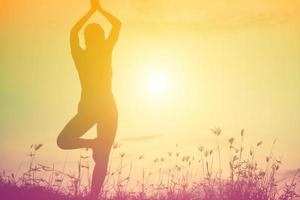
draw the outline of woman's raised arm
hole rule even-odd
[[[81,50],[79,42],[79,38],[78,34],[80,30],[81,30],[84,25],[90,18],[95,12],[97,9],[97,7],[95,5],[95,0],[91,0],[91,9],[82,17],[79,20],[72,28],[70,34],[70,41],[72,54],[78,52],[76,51]]]
[[[111,31],[108,38],[107,39],[108,45],[112,47],[114,46],[118,38],[120,32],[121,26],[121,22],[118,18],[114,16],[110,13],[104,10],[99,3],[98,10],[101,14],[102,13],[105,18],[111,23],[112,27]]]

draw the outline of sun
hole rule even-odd
[[[169,78],[167,74],[163,72],[153,72],[149,74],[147,80],[147,87],[150,93],[154,95],[161,95],[168,92],[170,89],[170,82]]]
[[[137,85],[133,86],[140,89],[138,95],[142,97],[146,102],[154,102],[155,104],[160,103],[164,103],[172,100],[177,93],[178,87],[176,83],[178,83],[178,79],[175,72],[176,65],[170,60],[161,58],[154,61],[150,59],[143,59],[143,62],[139,65],[140,69],[139,69],[137,82],[134,83]]]

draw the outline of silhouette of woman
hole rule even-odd
[[[115,137],[117,126],[118,115],[116,106],[112,92],[112,52],[119,35],[121,23],[118,19],[103,9],[98,0],[91,0],[91,8],[75,25],[72,29],[70,35],[71,52],[78,72],[81,84],[81,99],[78,108],[78,112],[64,128],[57,138],[57,143],[60,148],[67,150],[83,148],[91,148],[93,151],[93,157],[95,164],[92,181],[91,198],[96,199],[100,192],[106,174],[110,151]],[[86,48],[84,49],[80,48],[78,33],[89,19],[98,10],[112,25],[112,29],[107,39],[105,37],[104,31],[99,24],[88,24],[84,32]],[[83,139],[81,138],[93,125],[97,125],[97,138],[93,139]]]

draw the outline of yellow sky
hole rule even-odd
[[[268,151],[273,139],[278,138],[278,144],[276,151],[288,163],[285,168],[296,168],[300,165],[298,153],[300,142],[300,78],[300,6],[298,0],[252,0],[188,1],[170,0],[161,1],[155,0],[107,0],[102,3],[108,9],[115,13],[123,21],[123,29],[117,46],[114,53],[114,90],[120,112],[120,122],[117,140],[124,144],[124,151],[144,153],[150,150],[155,154],[161,153],[152,149],[170,149],[178,142],[189,152],[200,144],[208,146],[213,145],[213,138],[209,131],[213,126],[220,126],[224,131],[222,142],[226,143],[229,137],[238,135],[240,129],[246,128],[247,142],[249,146],[262,139],[266,144],[264,152]],[[6,0],[1,2],[0,13],[1,31],[0,36],[1,94],[0,113],[1,127],[1,146],[0,158],[8,160],[2,167],[10,167],[18,163],[18,158],[22,158],[25,149],[32,143],[43,143],[47,145],[43,154],[58,163],[65,158],[56,158],[57,153],[66,155],[55,147],[55,137],[67,121],[75,113],[80,93],[78,78],[70,54],[68,43],[69,27],[89,8],[86,0],[71,1],[22,0],[10,1]],[[147,79],[151,73],[163,73],[168,79],[169,89],[158,95],[152,94],[147,88]],[[47,148],[53,152],[49,155]]]

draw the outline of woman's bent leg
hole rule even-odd
[[[57,139],[57,145],[62,149],[70,150],[72,149],[87,148],[91,148],[92,145],[94,140],[84,139],[79,138],[84,135],[96,122],[95,120],[90,117],[86,117],[86,116],[79,113],[74,117],[72,118],[59,135]]]

